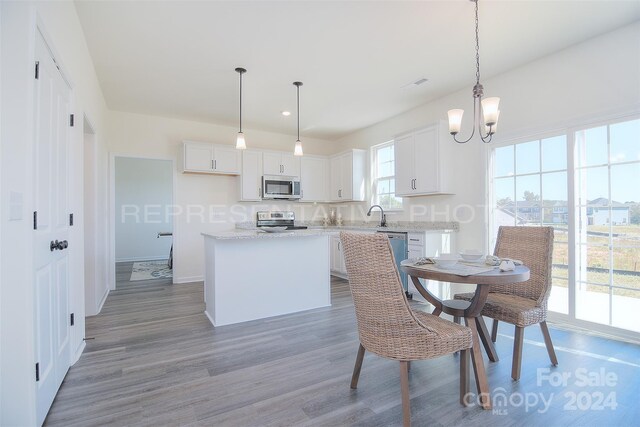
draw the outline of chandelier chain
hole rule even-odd
[[[478,2],[479,1],[475,0],[475,27],[476,49],[476,72],[477,84],[481,83],[480,82],[480,68],[479,45],[479,30],[478,7]]]

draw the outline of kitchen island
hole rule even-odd
[[[330,294],[329,233],[322,230],[305,230],[271,233],[254,230],[237,230],[214,233],[203,233],[205,249],[205,313],[215,327],[297,312],[331,305]]]

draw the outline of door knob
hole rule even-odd
[[[61,241],[56,240],[50,242],[50,251],[59,250],[63,250],[67,248],[68,246],[68,242],[67,240]]]

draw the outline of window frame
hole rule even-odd
[[[566,136],[567,150],[567,212],[569,233],[567,241],[569,270],[567,280],[569,288],[568,314],[549,311],[548,320],[558,322],[565,323],[572,326],[589,329],[595,332],[614,336],[635,341],[640,341],[640,333],[632,330],[587,320],[576,317],[576,265],[577,243],[576,229],[578,221],[576,207],[577,196],[575,186],[575,181],[577,174],[577,149],[576,132],[602,126],[612,126],[618,123],[640,119],[640,109],[621,109],[607,113],[581,117],[564,121],[563,125],[555,126],[550,126],[544,129],[540,127],[528,129],[524,132],[509,132],[499,136],[490,144],[484,145],[487,168],[485,174],[486,195],[485,218],[486,245],[490,254],[493,250],[493,237],[496,226],[494,219],[494,212],[496,201],[494,189],[495,153],[496,148],[511,146],[521,143],[545,139],[561,135]]]
[[[388,194],[400,200],[401,207],[391,207],[382,205],[378,199],[378,180],[384,180],[393,179],[395,185],[395,154],[392,162],[394,166],[392,175],[378,176],[378,154],[379,150],[390,147],[391,147],[393,152],[395,148],[395,140],[391,140],[386,142],[372,146],[370,151],[371,167],[370,175],[371,177],[371,203],[372,205],[376,204],[381,205],[385,212],[400,212],[404,211],[404,205],[403,198],[396,196],[396,192],[383,194]]]

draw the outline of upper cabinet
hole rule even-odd
[[[262,152],[251,150],[242,150],[242,163],[240,185],[240,200],[245,201],[258,201],[262,200],[262,167]]]
[[[366,197],[365,181],[366,167],[366,151],[354,149],[330,158],[330,200],[338,202],[343,201],[364,201]]]
[[[183,171],[188,172],[235,175],[240,174],[240,152],[231,146],[204,143],[189,141],[183,141]]]
[[[302,192],[300,202],[320,202],[328,200],[329,161],[326,157],[316,157],[305,155],[300,160],[300,174],[301,188]]]
[[[437,124],[396,138],[394,142],[395,158],[395,181],[396,195],[404,197],[437,194],[449,194],[444,172],[442,151],[440,146],[443,134],[446,130],[441,122]]]
[[[300,158],[291,154],[272,152],[263,152],[263,171],[264,175],[289,176],[300,177]]]

